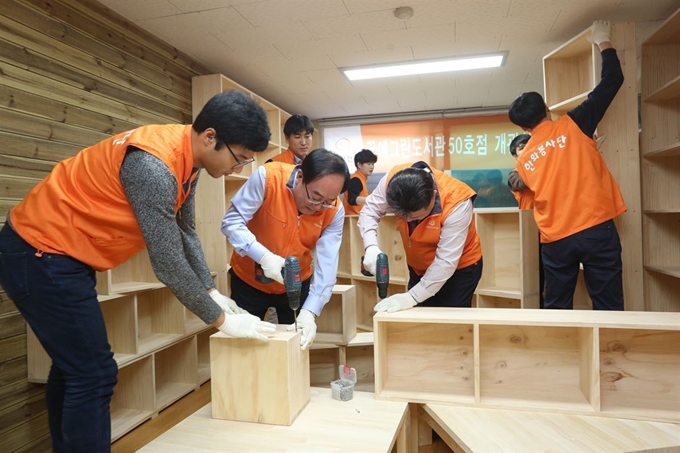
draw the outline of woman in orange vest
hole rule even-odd
[[[344,223],[344,209],[339,199],[349,180],[349,172],[343,157],[322,148],[310,152],[298,167],[273,161],[258,168],[232,199],[232,204],[222,220],[222,230],[233,247],[230,273],[231,295],[238,305],[262,319],[270,306],[276,308],[279,323],[291,324],[289,330],[294,328],[295,317],[290,307],[281,272],[286,257],[294,256],[299,260],[302,283],[300,299],[301,307],[297,316],[297,325],[302,329],[301,346],[303,350],[310,346],[316,335],[316,318],[330,298],[332,289],[336,281],[338,258]],[[273,281],[267,284],[256,279],[256,262],[260,265],[265,276]],[[312,270],[312,252],[315,248],[317,257],[316,267]]]
[[[609,40],[610,22],[595,21],[588,39],[600,48],[602,59],[602,71],[601,80],[585,101],[555,121],[551,119],[548,108],[540,94],[535,92],[524,93],[510,105],[509,116],[511,121],[532,134],[517,162],[516,169],[508,178],[513,190],[530,189],[534,194],[534,214],[541,236],[545,281],[544,308],[572,309],[574,293],[579,272],[579,263],[583,264],[585,282],[594,310],[624,310],[622,276],[621,243],[613,219],[627,210],[618,185],[609,171],[593,137],[597,126],[623,83],[623,75],[618,57]]]
[[[347,192],[346,190],[343,200],[346,214],[351,215],[358,215],[368,195],[367,180],[369,176],[373,173],[374,166],[378,158],[373,152],[367,149],[363,149],[354,156],[354,162],[357,170],[352,176],[349,183]]]
[[[476,231],[473,214],[473,204],[476,194],[468,185],[420,161],[412,165],[407,164],[394,167],[378,184],[367,200],[359,215],[358,225],[365,247],[364,267],[375,275],[377,255],[382,253],[377,244],[377,229],[380,220],[391,208],[397,217],[409,269],[408,291],[385,298],[375,306],[374,310],[392,312],[411,308],[415,306],[470,307],[473,295],[481,276],[483,264],[481,245]]]
[[[312,145],[313,134],[315,129],[313,124],[308,117],[300,114],[292,115],[285,123],[283,130],[286,141],[288,144],[288,149],[284,152],[267,161],[268,162],[279,162],[297,165],[301,163],[309,152]]]
[[[232,336],[266,339],[275,327],[241,311],[234,302],[216,291],[194,227],[194,195],[200,168],[214,178],[237,172],[253,161],[254,152],[266,150],[270,136],[266,112],[244,93],[233,91],[214,96],[198,115],[193,125],[150,125],[113,136],[59,163],[9,214],[6,224],[0,232],[0,283],[32,329],[52,361],[46,392],[50,431],[55,452],[86,453],[110,451],[111,437],[110,402],[117,379],[117,366],[112,353],[96,291],[96,273],[119,265],[146,247],[155,273],[183,304],[205,322]]]

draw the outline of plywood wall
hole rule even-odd
[[[126,21],[94,0],[2,0],[0,11],[0,225],[4,224],[7,212],[22,199],[34,185],[47,175],[55,163],[108,136],[147,123],[191,123],[191,76],[212,73],[175,49]],[[26,329],[24,320],[0,287],[0,452],[50,452],[50,440],[44,398],[44,386],[26,382]]]

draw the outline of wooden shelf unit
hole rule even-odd
[[[217,272],[216,283],[219,290],[224,294],[229,295],[228,275],[229,263],[233,249],[221,232],[221,220],[231,204],[231,199],[257,167],[263,164],[269,159],[288,149],[283,132],[283,124],[291,115],[239,84],[220,74],[211,74],[192,77],[192,108],[194,117],[198,114],[207,101],[216,94],[226,92],[234,89],[242,91],[260,104],[266,112],[271,132],[271,136],[268,148],[263,152],[255,153],[255,162],[251,165],[245,167],[238,173],[216,179],[210,178],[202,178],[197,189],[196,200],[196,209],[206,213],[200,223],[197,218],[197,228],[200,237],[214,237],[216,231],[219,235],[220,244],[210,242],[215,247],[208,251],[204,246],[204,252],[212,270]]]
[[[588,312],[556,310],[470,309],[423,308],[395,313],[377,313],[374,318],[376,398],[421,403],[441,403],[504,409],[532,410],[680,423],[678,404],[680,400],[680,314],[644,312]]]
[[[598,126],[597,135],[605,138],[599,149],[609,169],[619,186],[628,210],[615,219],[622,246],[624,300],[626,310],[646,310],[643,288],[642,228],[640,189],[640,161],[638,147],[637,118],[629,112],[637,112],[637,60],[634,23],[614,23],[611,28],[611,41],[621,62],[625,80],[623,85]],[[544,81],[544,97],[554,119],[562,116],[582,102],[600,81],[601,69],[601,51],[587,40],[590,33],[590,27],[543,57]],[[581,276],[574,297],[574,308],[588,308],[592,306]],[[668,143],[656,148],[662,155],[677,153],[680,140],[676,138],[675,147]],[[670,79],[658,84],[664,87]],[[673,126],[677,133],[678,125]]]
[[[515,208],[484,208],[475,210],[475,222],[482,246],[484,264],[481,278],[476,290],[475,306],[479,308],[539,308],[539,272],[538,231],[533,215],[533,210],[519,210]]]
[[[640,149],[642,164],[642,181],[644,280],[644,291],[645,309],[659,311],[680,311],[680,199],[678,195],[680,191],[680,8],[658,28],[641,46],[641,79],[642,91]]]

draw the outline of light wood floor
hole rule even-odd
[[[180,422],[193,413],[210,402],[211,398],[210,380],[197,390],[186,396],[162,412],[155,418],[144,423],[112,444],[111,453],[133,453]],[[432,445],[420,447],[419,453],[452,453],[452,450],[447,447],[441,440],[436,440]]]

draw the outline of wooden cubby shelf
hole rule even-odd
[[[374,318],[376,398],[421,403],[442,403],[502,409],[520,409],[672,422],[680,423],[680,313],[577,311],[560,310],[456,309],[424,307],[395,313],[377,313]]]
[[[645,308],[649,310],[668,311],[680,311],[680,214],[680,135],[680,8],[641,44],[641,70],[642,102],[641,111],[642,127],[640,137],[642,172],[643,241],[644,269],[643,275]]]

